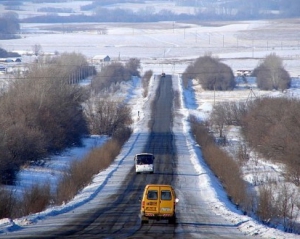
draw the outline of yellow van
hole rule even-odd
[[[176,204],[179,200],[176,197],[175,191],[171,185],[151,184],[145,185],[145,187],[141,203],[140,215],[142,224],[149,222],[149,219],[161,220],[164,219],[168,220],[168,223],[176,224],[176,212],[175,210]]]

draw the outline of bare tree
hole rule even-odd
[[[42,46],[40,44],[36,44],[32,46],[32,50],[34,54],[34,55],[38,56],[40,53],[42,49]]]
[[[129,125],[132,123],[131,114],[131,109],[127,106],[118,102],[106,99],[99,98],[92,101],[87,102],[85,109],[85,114],[90,127],[90,132],[93,134],[97,134],[112,135],[121,128]]]
[[[281,184],[283,185],[280,185],[278,190],[279,194],[277,197],[276,202],[275,200],[277,210],[279,214],[278,215],[283,222],[283,226],[285,231],[289,232],[293,232],[295,228],[298,215],[298,210],[297,205],[299,205],[299,196],[298,192],[293,189],[292,189],[285,184]]]
[[[31,161],[36,161],[48,154],[54,152],[61,150],[69,146],[81,143],[81,139],[88,131],[81,105],[85,99],[85,93],[80,86],[74,84],[70,84],[66,78],[72,72],[65,72],[64,66],[39,63],[33,64],[27,76],[10,84],[8,90],[3,93],[0,98],[0,178],[1,182],[6,182],[12,180],[14,176],[14,172],[18,170],[21,165]]]
[[[278,215],[278,212],[274,209],[276,209],[275,205],[276,199],[274,194],[273,193],[273,187],[275,187],[271,184],[266,184],[259,188],[259,195],[257,205],[257,210],[256,212],[260,220],[269,225],[271,224]]]
[[[245,103],[241,102],[240,103],[232,102],[221,102],[223,103],[219,103],[214,106],[210,117],[211,121],[212,124],[218,129],[219,133],[219,137],[223,137],[223,130],[225,125],[242,125],[242,119],[246,113],[246,107]]]
[[[226,124],[226,111],[222,104],[218,104],[216,105],[215,105],[211,114],[211,121],[213,125],[214,126],[216,127],[219,133],[219,137],[222,138],[223,136],[223,131]]]
[[[136,76],[140,77],[140,75],[139,70],[141,66],[140,64],[140,60],[136,58],[131,58],[127,63],[126,61],[125,67],[130,73],[131,76]]]

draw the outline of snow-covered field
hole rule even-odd
[[[43,34],[38,30],[45,24],[22,24],[22,38],[13,40],[0,40],[0,47],[10,51],[32,51],[32,46],[39,43],[42,47],[42,51],[46,53],[63,52],[73,52],[82,53],[89,59],[96,55],[108,55],[114,60],[125,60],[129,58],[140,58],[142,66],[142,72],[152,69],[156,75],[163,71],[179,79],[186,67],[198,57],[208,53],[218,57],[235,71],[240,70],[252,70],[267,54],[275,53],[283,58],[284,66],[293,78],[300,76],[300,28],[297,21],[287,20],[270,22],[266,21],[227,22],[201,25],[171,22],[136,24],[89,24],[90,28],[85,31],[66,34],[58,32],[50,32]],[[72,202],[62,206],[50,208],[43,212],[16,220],[6,219],[0,220],[0,234],[22,228],[27,224],[33,229],[36,223],[42,224],[44,220],[58,216],[63,220],[67,218],[67,212],[81,206],[93,199],[95,191],[99,192],[110,174],[122,166],[130,164],[131,160],[126,160],[125,156],[128,152],[129,145],[135,139],[132,138],[111,167],[95,177],[94,182],[80,193]],[[257,90],[254,83],[250,81],[251,90],[242,86],[231,92],[205,92],[195,85],[195,92],[184,91],[179,84],[177,88],[185,94],[184,107],[181,111],[184,117],[186,134],[189,128],[186,120],[189,114],[196,114],[200,117],[206,118],[211,110],[213,101],[246,100],[253,97],[252,92],[257,96],[269,95],[276,96],[283,94],[276,92],[266,92]],[[242,215],[231,206],[226,197],[218,199],[213,192],[220,188],[209,180],[200,187],[212,193],[207,196],[207,200],[213,202],[215,212],[227,217],[238,224],[241,231],[248,235],[256,235],[263,238],[300,238],[300,237],[267,227],[248,217]],[[105,138],[95,136],[84,141],[86,147],[68,150],[56,160],[45,163],[47,167],[27,168],[19,173],[19,187],[25,187],[42,176],[44,179],[51,178],[54,182],[61,169],[68,164],[58,165],[57,162],[65,162],[82,157],[92,147],[101,145]],[[134,79],[131,83],[123,86],[118,97],[124,97],[132,106],[135,132],[143,131],[146,126],[145,115],[149,114],[149,108],[144,108],[149,99],[142,98],[142,88],[138,79]],[[258,176],[271,171],[274,176],[280,176],[281,171],[280,166],[268,164],[262,160],[255,168],[245,168],[245,177],[248,181],[259,180]],[[284,94],[289,97],[299,97],[299,79],[294,79],[292,88]],[[228,133],[228,139],[237,144],[242,140],[235,129],[230,129]],[[203,170],[203,164],[200,153],[196,151],[193,154],[195,165]],[[107,29],[107,34],[101,35],[91,29],[95,27],[102,27]],[[151,80],[150,97],[154,94],[155,82]],[[24,61],[29,63],[32,61],[31,57],[23,57]],[[7,77],[1,74],[0,79],[7,83]],[[138,118],[137,111],[144,112],[142,116]],[[126,173],[127,168],[123,167],[122,173]],[[195,145],[191,140],[190,144]],[[137,137],[135,133],[133,137]]]

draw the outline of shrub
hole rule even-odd
[[[132,75],[133,76],[140,76],[140,74],[138,70],[140,67],[140,61],[137,59],[130,59],[129,62],[128,62],[124,65],[118,62],[114,62],[110,64],[103,67],[96,77],[93,78],[91,83],[91,87],[95,93],[98,93],[105,89],[109,88],[111,85],[115,85],[123,81],[126,81],[131,80]]]
[[[119,130],[119,129],[129,125],[132,123],[131,114],[131,109],[126,105],[110,100],[99,98],[92,101],[87,102],[85,109],[85,113],[88,123],[89,121],[90,132],[93,134],[102,134],[111,136]]]
[[[201,146],[203,155],[206,162],[215,175],[216,175],[221,182],[228,195],[229,199],[235,204],[241,208],[245,209],[249,208],[248,203],[246,186],[244,180],[243,180],[241,171],[236,161],[229,156],[226,152],[221,149],[216,145],[212,136],[208,134],[208,131],[204,124],[198,122],[194,119],[191,119],[192,127],[192,132],[194,136],[197,143]]]
[[[10,84],[8,90],[1,95],[0,100],[0,162],[1,182],[13,182],[14,171],[18,170],[19,166],[33,160],[38,160],[47,154],[61,150],[66,147],[80,144],[82,136],[88,133],[88,131],[81,104],[85,99],[85,93],[80,86],[74,84],[70,84],[68,78],[71,73],[67,71],[59,64],[55,64],[61,60],[57,59],[48,64],[39,63],[33,65],[29,73],[24,79],[16,80]],[[70,56],[64,55],[66,61],[69,57],[76,58],[76,54]],[[78,63],[82,64],[83,57],[79,56]],[[77,59],[73,59],[74,65]]]
[[[5,218],[10,218],[15,208],[16,204],[15,196],[12,190],[8,190],[6,189],[0,188],[0,219]]]
[[[143,77],[142,78],[142,83],[144,91],[143,94],[144,97],[147,97],[148,93],[149,83],[151,78],[153,74],[153,71],[151,70],[149,70],[145,72]]]
[[[300,131],[299,124],[300,126],[299,113],[300,101],[295,99],[277,98],[261,98],[253,101],[248,105],[247,112],[244,117],[242,130],[246,140],[249,142],[249,145],[262,154],[265,159],[278,160],[287,164],[291,160],[298,159],[298,155],[300,154],[299,139]]]
[[[25,191],[21,200],[19,201],[18,212],[16,212],[16,217],[20,217],[23,216],[42,211],[43,210],[48,206],[52,198],[50,189],[50,185],[48,184],[43,185],[35,184],[30,188],[26,190]]]
[[[119,153],[122,148],[123,144],[130,136],[127,131],[126,140],[124,137],[115,139],[113,138],[106,142],[101,148],[97,148],[93,150],[81,161],[74,161],[71,165],[69,169],[63,176],[58,185],[57,189],[56,198],[55,200],[56,204],[60,204],[64,202],[68,202],[70,200],[83,188],[89,183],[91,182],[93,176],[108,167],[112,163]]]

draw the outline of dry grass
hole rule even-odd
[[[210,168],[216,176],[220,181],[225,189],[230,200],[236,205],[242,209],[250,208],[246,203],[248,203],[247,196],[246,186],[242,176],[241,170],[235,160],[231,158],[228,154],[216,145],[214,140],[212,136],[208,132],[207,128],[203,124],[199,123],[195,120],[191,119],[192,127],[192,131],[196,141],[201,146],[203,155],[206,162]]]
[[[45,209],[50,203],[52,198],[51,193],[50,186],[51,185],[47,184],[42,185],[36,184],[37,185],[33,185],[30,189],[26,190],[21,199],[17,204],[14,215],[16,217],[20,217],[34,213],[40,212],[41,211]]]
[[[16,204],[15,196],[14,195],[13,191],[9,190],[10,191],[0,188],[0,218],[7,218],[11,216]]]
[[[57,189],[56,204],[60,204],[64,202],[67,202],[73,198],[77,193],[91,182],[94,175],[105,169],[112,163],[119,153],[124,143],[130,136],[130,132],[126,131],[125,134],[127,136],[125,140],[124,135],[120,134],[121,140],[114,138],[105,143],[101,148],[97,148],[91,151],[83,160],[79,161],[74,161],[71,165],[68,171],[65,173],[60,182]]]
[[[125,128],[114,135],[112,139],[106,142],[101,148],[97,148],[93,150],[82,160],[75,161],[71,164],[69,170],[64,175],[58,185],[56,195],[51,194],[51,189],[49,184],[41,185],[38,184],[34,185],[29,189],[25,191],[23,196],[18,201],[12,190],[11,192],[0,188],[0,218],[15,218],[39,212],[43,210],[53,203],[58,204],[71,200],[80,190],[91,182],[94,175],[105,169],[112,163],[119,153],[122,148],[123,144],[127,141],[131,134],[131,130]]]

